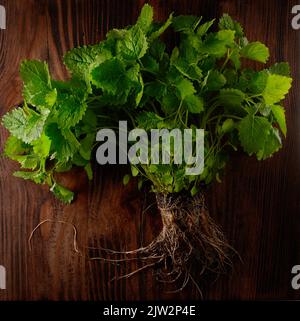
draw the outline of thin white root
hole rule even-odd
[[[77,230],[74,224],[73,224],[69,222],[58,220],[46,219],[42,221],[32,230],[32,231],[28,239],[29,250],[32,251],[31,241],[35,233],[43,224],[48,223],[58,223],[71,226],[72,227],[74,232],[73,241],[73,247],[75,252],[81,255],[81,253],[78,246],[77,237]]]

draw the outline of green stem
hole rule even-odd
[[[227,56],[220,70],[222,73],[223,71],[230,59],[232,52],[230,52],[229,48],[227,51]]]
[[[150,102],[150,103],[153,109],[158,116],[159,114],[159,113],[153,101]]]
[[[199,128],[206,129],[207,122],[209,118],[209,117],[213,112],[216,108],[220,106],[218,101],[217,101],[211,105],[207,111],[207,112],[203,118],[201,123],[201,127]]]
[[[132,115],[131,116],[131,112],[130,114],[125,108],[125,112],[130,119],[132,123],[134,129],[135,127],[136,129],[136,124],[134,119]]]
[[[240,120],[243,118],[241,117],[233,115],[225,114],[223,115],[221,115],[222,118],[230,118],[238,120]],[[220,116],[218,115],[219,116],[215,116],[207,120],[207,124],[208,123],[214,120],[219,118]]]
[[[185,124],[187,128],[188,126],[188,119],[189,113],[187,110],[186,115]]]
[[[183,100],[181,100],[180,104],[177,111],[175,119],[175,124],[177,122],[177,118],[178,118],[181,111],[182,106],[183,102]]]

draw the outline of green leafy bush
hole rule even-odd
[[[84,167],[91,179],[91,152],[94,147],[97,129],[104,127],[113,127],[119,119],[129,119],[133,128],[138,127],[148,130],[156,128],[205,128],[205,167],[203,173],[195,177],[185,175],[186,164],[155,165],[151,164],[132,167],[132,174],[139,177],[139,187],[146,180],[150,180],[154,191],[170,193],[188,190],[194,195],[202,184],[206,185],[219,178],[231,151],[241,147],[248,155],[255,155],[260,160],[268,158],[282,146],[282,135],[286,135],[285,111],[281,103],[291,86],[290,70],[287,63],[278,63],[268,68],[256,70],[242,67],[246,59],[266,63],[269,57],[269,50],[263,43],[248,41],[240,24],[234,21],[225,13],[220,20],[216,29],[215,20],[203,22],[201,17],[191,16],[171,16],[165,23],[153,22],[153,8],[146,4],[136,24],[123,29],[114,29],[109,31],[105,40],[96,45],[73,49],[65,54],[64,61],[72,76],[69,81],[58,81],[51,79],[47,64],[39,61],[23,61],[20,72],[24,85],[23,93],[24,105],[14,109],[3,117],[3,124],[11,134],[5,146],[5,155],[20,163],[22,170],[14,175],[37,182],[48,184],[54,194],[65,202],[71,202],[74,194],[55,182],[55,172],[67,171],[74,165]],[[170,26],[181,36],[177,46],[170,51],[159,36]],[[124,182],[128,182],[130,177],[126,175]]]

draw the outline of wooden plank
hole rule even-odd
[[[87,255],[97,255],[98,251],[92,251],[86,248],[103,246],[115,249],[133,249],[139,246],[143,234],[143,245],[150,241],[160,230],[160,219],[154,208],[142,216],[144,202],[151,203],[151,196],[144,200],[145,195],[136,191],[135,184],[123,188],[121,181],[124,170],[113,167],[101,168],[95,165],[95,180],[89,184],[84,174],[76,170],[62,178],[64,183],[73,188],[77,193],[76,203],[66,207],[53,198],[45,188],[11,177],[16,164],[0,157],[0,263],[7,268],[7,291],[0,291],[0,300],[98,300],[177,299],[199,299],[199,295],[193,286],[178,294],[166,294],[165,287],[154,281],[151,272],[140,274],[130,279],[110,280],[135,268],[134,264],[115,265],[85,259]],[[298,189],[300,185],[300,172],[298,168],[300,161],[298,128],[300,119],[300,112],[297,108],[299,85],[298,78],[294,83],[293,90],[286,101],[289,132],[284,149],[270,160],[260,163],[241,154],[235,155],[227,168],[223,183],[213,185],[207,192],[210,213],[224,228],[229,240],[243,258],[243,264],[236,259],[233,264],[235,268],[231,275],[222,276],[213,284],[207,280],[200,284],[206,299],[287,299],[300,298],[299,292],[290,289],[291,267],[300,262],[300,230]],[[18,73],[19,64],[22,59],[39,59],[48,60],[53,77],[64,80],[68,75],[62,64],[62,56],[68,49],[79,45],[95,43],[104,38],[107,31],[113,27],[121,27],[134,22],[144,1],[124,0],[42,0],[5,0],[1,2],[7,8],[7,30],[0,32],[0,116],[21,101],[21,84]],[[291,7],[297,3],[293,0],[284,1],[234,0],[211,1],[183,0],[153,0],[157,18],[165,19],[172,10],[178,14],[199,14],[208,19],[227,12],[243,24],[250,40],[262,40],[269,46],[271,51],[271,61],[286,60],[291,64],[294,78],[299,76],[299,34],[290,27]],[[46,223],[34,234],[31,253],[27,242],[31,231],[37,224],[47,218],[53,221]],[[77,227],[80,256],[74,250],[74,232],[71,225],[61,224],[56,221],[67,221]],[[8,134],[1,126],[0,131],[1,150]],[[165,37],[169,41],[175,40],[171,32]]]

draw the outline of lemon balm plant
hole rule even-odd
[[[201,16],[171,16],[163,23],[153,22],[153,8],[145,4],[135,25],[109,31],[105,40],[95,45],[73,49],[65,55],[64,61],[71,74],[70,81],[59,81],[51,79],[47,65],[38,61],[24,61],[21,66],[21,76],[24,82],[24,104],[3,116],[3,124],[11,132],[5,147],[5,155],[21,164],[22,171],[15,172],[15,176],[32,180],[36,183],[47,184],[56,196],[66,203],[73,201],[73,193],[57,183],[55,173],[67,171],[73,166],[82,166],[92,180],[91,162],[96,144],[96,133],[101,128],[115,129],[119,120],[128,120],[131,129],[140,128],[149,131],[153,129],[204,129],[204,171],[198,175],[186,175],[187,163],[178,164],[174,162],[177,147],[174,142],[169,154],[170,164],[144,164],[130,165],[130,173],[122,179],[126,185],[132,176],[137,178],[138,188],[149,188],[155,193],[163,224],[162,232],[150,245],[123,254],[127,256],[137,256],[145,262],[143,268],[155,267],[161,280],[169,282],[181,279],[183,288],[189,280],[195,280],[190,269],[195,264],[202,274],[206,269],[220,271],[230,260],[229,256],[231,249],[221,231],[210,217],[204,203],[203,189],[215,180],[219,181],[230,154],[239,149],[262,160],[271,156],[280,149],[286,130],[285,113],[281,102],[290,89],[292,80],[287,62],[257,69],[243,68],[244,61],[250,60],[265,64],[269,57],[269,50],[263,43],[248,41],[240,24],[224,13],[218,23],[214,20],[203,23]],[[167,47],[160,37],[168,27],[179,35],[179,41],[173,48]]]

